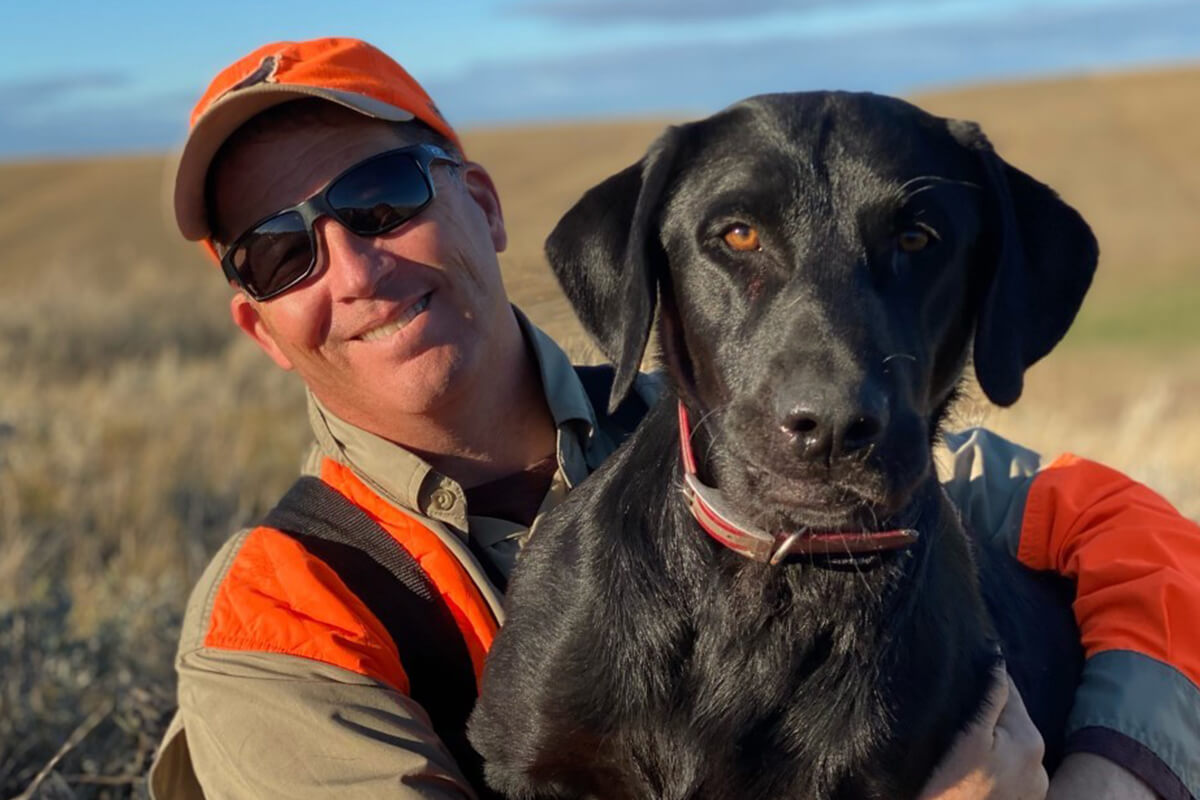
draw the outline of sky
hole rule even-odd
[[[53,3],[0,0],[0,160],[170,149],[183,140],[189,109],[219,69],[266,42],[340,35],[366,39],[392,55],[423,83],[453,124],[465,128],[524,122],[622,116],[700,116],[755,93],[804,89],[870,90],[894,94],[978,82],[1200,62],[1200,3],[1195,0],[608,0],[450,0],[421,4],[406,0],[341,2],[226,0],[180,3],[169,0],[57,0]]]

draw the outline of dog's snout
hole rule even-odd
[[[790,404],[783,411],[780,422],[780,428],[801,457],[811,460],[826,460],[860,453],[881,439],[887,424],[888,404],[885,396],[880,392],[868,391],[849,401],[837,398],[832,391],[813,393]]]

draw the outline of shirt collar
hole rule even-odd
[[[556,428],[561,429],[572,423],[582,426],[582,439],[588,440],[596,429],[596,418],[592,406],[573,366],[564,351],[548,336],[531,322],[515,305],[513,309],[526,341],[530,346],[538,367],[548,405],[555,422]]]

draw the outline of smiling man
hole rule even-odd
[[[279,247],[295,248],[282,257],[293,265],[300,283],[255,301],[252,290],[234,294],[232,319],[282,367],[296,372],[327,411],[344,422],[423,454],[430,463],[467,486],[514,473],[555,451],[554,423],[517,317],[505,296],[496,255],[507,244],[499,200],[485,170],[458,157],[456,141],[434,146],[422,129],[385,124],[326,101],[308,100],[273,115],[268,112],[239,130],[217,154],[208,177],[215,242],[229,242],[226,259],[279,260]],[[329,210],[308,235],[299,213],[275,213],[327,186]],[[388,185],[399,181],[430,182],[430,195],[401,196],[399,211],[392,192],[412,193],[412,187]],[[258,240],[276,236],[288,223],[296,225],[286,245]],[[405,218],[401,228],[358,236],[352,227],[384,228]],[[268,233],[254,232],[264,213],[275,214]],[[523,434],[516,438],[495,423],[502,418]],[[378,203],[387,208],[377,220],[366,204]],[[352,206],[343,225],[336,220],[343,203]],[[336,265],[319,257],[318,250],[339,255]]]
[[[470,797],[488,794],[463,731],[486,654],[502,618],[502,589],[532,524],[612,452],[644,407],[604,414],[605,373],[574,369],[563,352],[507,301],[496,256],[507,244],[499,197],[485,169],[466,159],[457,136],[419,85],[389,57],[355,39],[265,45],[221,72],[196,107],[176,179],[175,210],[183,236],[206,243],[232,285],[231,317],[279,366],[297,373],[308,388],[314,446],[302,479],[261,526],[239,532],[219,552],[192,593],[177,658],[179,708],[150,778],[154,797]],[[1085,675],[1076,704],[1078,734],[1050,790],[1056,797],[1123,797],[1190,796],[1200,735],[1193,725],[1200,698],[1190,678],[1197,646],[1180,621],[1200,604],[1200,591],[1178,556],[1196,557],[1196,529],[1153,493],[1110,471],[1042,470],[1032,455],[986,435],[961,445],[950,491],[972,522],[1007,538],[1026,564],[1075,577],[1089,612],[1078,614],[1089,654],[1126,650],[1116,630],[1132,619],[1146,622],[1141,648]],[[1017,698],[1000,680],[993,712],[965,734],[927,790],[928,798],[1018,798],[1045,794],[1039,740]],[[1152,684],[1176,697],[1171,708],[1158,708]],[[641,398],[653,402],[654,381],[638,379]],[[1147,724],[1164,734],[1142,737]]]

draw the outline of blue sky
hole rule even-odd
[[[891,93],[969,82],[1200,61],[1200,3],[1195,0],[625,0],[443,0],[439,3],[387,2],[261,2],[230,0],[178,3],[167,0],[59,0],[52,4],[0,0],[0,159],[170,148],[182,138],[188,110],[213,74],[223,66],[265,42],[337,34],[367,39],[390,53],[423,82],[453,123],[461,126],[620,115],[702,114],[757,92],[813,88],[868,89]]]

